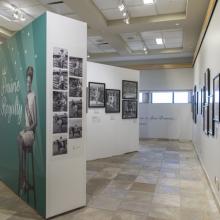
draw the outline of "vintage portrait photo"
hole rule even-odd
[[[208,103],[208,98],[210,94],[210,86],[211,88],[210,81],[210,69],[208,68],[205,73],[204,76],[205,91],[205,103]]]
[[[82,69],[83,59],[81,58],[73,57],[69,57],[69,75],[71,76],[82,77]]]
[[[53,139],[53,156],[65,154],[67,154],[67,135],[55,135]]]
[[[125,99],[137,99],[138,89],[138,83],[134,81],[129,81],[123,80],[122,83],[122,98]]]
[[[203,130],[207,136],[209,132],[209,107],[207,104],[203,106]]]
[[[100,108],[105,107],[105,84],[103,83],[89,82],[89,107],[92,108],[90,107],[96,108]]]
[[[70,77],[69,80],[69,97],[82,97],[82,79],[80,78],[74,78]]]
[[[215,136],[214,135],[215,130],[214,127],[214,119],[213,121],[214,117],[213,119],[214,113],[213,115],[214,111],[213,113],[213,106],[214,108],[213,103],[213,96],[209,96],[209,135]]]
[[[67,50],[62,48],[54,47],[53,50],[53,67],[61,68],[63,69],[67,69],[68,65],[68,52]]]
[[[67,111],[67,92],[63,92],[53,91],[53,111],[56,112],[63,112]]]
[[[105,94],[106,95],[105,102],[106,102],[105,107],[105,112],[108,113],[120,113],[120,90],[108,89],[106,89]]]
[[[82,118],[82,99],[76,99],[70,98],[69,101],[69,117],[72,118]]]
[[[213,86],[214,102],[214,119],[216,122],[220,122],[220,74],[219,74],[214,78],[213,82]]]
[[[82,137],[82,119],[70,119],[69,122],[69,139],[80,138]]]
[[[123,100],[122,103],[122,119],[128,119],[137,118],[137,101],[129,100]]]
[[[67,113],[60,114],[57,113],[53,115],[53,133],[67,133],[68,120]]]
[[[66,70],[56,69],[58,70],[54,70],[53,73],[53,89],[58,90],[67,90],[68,86],[68,75],[67,70]]]

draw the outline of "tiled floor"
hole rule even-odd
[[[220,216],[204,175],[197,159],[191,143],[183,143],[171,141],[161,141],[150,140],[146,141],[141,141],[139,152],[88,162],[87,171],[87,197],[88,203],[86,208],[77,211],[66,215],[55,218],[55,220],[219,220]],[[1,182],[0,184],[0,220],[20,220],[41,219],[34,211],[29,208],[6,188]]]

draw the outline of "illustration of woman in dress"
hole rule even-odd
[[[33,67],[29,66],[27,69],[26,73],[27,93],[25,100],[25,127],[19,134],[17,140],[18,140],[19,160],[19,175],[18,190],[18,194],[21,198],[25,193],[27,196],[27,200],[29,200],[29,191],[32,190],[34,194],[34,202],[36,207],[35,185],[34,166],[33,148],[35,139],[35,132],[37,125],[37,111],[36,98],[35,94],[32,90],[33,72],[34,72]],[[27,166],[28,161],[28,154],[31,154],[32,158],[32,183],[30,183],[29,176],[29,170]]]

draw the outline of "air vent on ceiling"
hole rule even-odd
[[[65,3],[62,1],[56,1],[48,3],[48,5],[53,5]]]

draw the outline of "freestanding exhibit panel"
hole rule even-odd
[[[0,132],[1,136],[0,155],[0,179],[4,182],[16,193],[42,216],[47,218],[84,206],[86,202],[86,164],[84,143],[85,129],[85,94],[87,39],[87,28],[85,23],[73,20],[62,16],[47,12],[34,21],[22,30],[18,32],[0,47]]]

